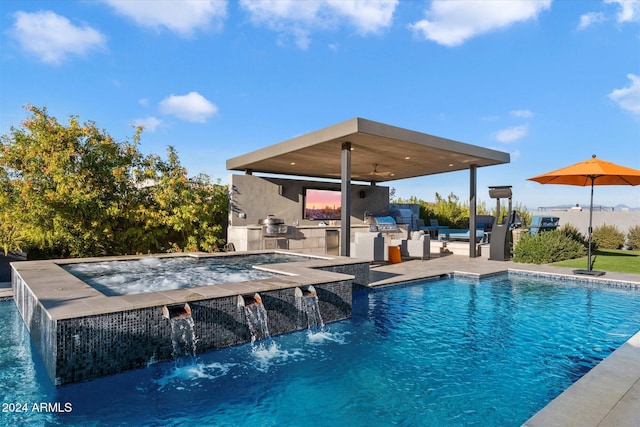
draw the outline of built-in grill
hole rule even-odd
[[[375,216],[367,213],[365,216],[365,224],[368,224],[370,231],[375,232],[383,232],[390,233],[400,231],[394,218],[388,215],[384,216]]]
[[[263,237],[280,237],[286,235],[288,231],[288,226],[284,224],[284,220],[277,218],[269,214],[267,218],[260,219],[258,222],[262,227],[262,231]]]
[[[390,213],[394,218],[397,224],[407,224],[410,230],[418,230],[418,222],[419,216],[415,214],[411,209],[403,208],[392,209]]]

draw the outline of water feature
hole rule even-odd
[[[17,402],[71,403],[72,413],[0,413],[0,425],[253,425],[369,426],[374,425],[486,425],[519,426],[640,329],[640,290],[564,282],[550,282],[512,275],[480,280],[451,279],[375,289],[359,289],[353,293],[353,318],[326,325],[327,334],[321,339],[304,331],[273,337],[274,344],[257,354],[249,343],[199,355],[188,364],[158,363],[145,368],[56,388],[50,384],[13,304],[0,302],[0,395]]]
[[[194,328],[195,324],[191,314],[191,307],[187,304],[175,306],[163,306],[163,316],[169,320],[171,328],[172,357],[177,358],[188,356],[195,356],[197,349],[197,339]]]
[[[149,363],[171,360],[176,355],[186,354],[196,341],[186,339],[192,335],[197,336],[198,353],[251,341],[244,312],[236,309],[237,295],[259,292],[269,301],[270,335],[278,335],[300,329],[293,294],[295,287],[312,283],[322,289],[323,304],[329,314],[324,320],[331,322],[351,317],[352,283],[362,283],[368,278],[368,263],[347,258],[332,259],[268,252],[269,253],[205,254],[112,257],[106,262],[99,262],[106,270],[98,269],[92,274],[96,280],[107,277],[109,282],[121,274],[132,281],[118,279],[122,286],[110,296],[62,269],[63,265],[95,266],[91,259],[26,261],[12,265],[12,287],[16,304],[42,358],[51,381],[58,385],[89,379],[145,366]],[[252,267],[254,262],[278,264],[260,267],[278,273],[274,277],[258,280],[242,280],[238,283],[224,283],[230,276],[224,274],[216,281],[204,279],[207,271],[218,265],[228,272],[231,266],[245,272],[258,269]],[[171,323],[162,319],[163,307],[186,302],[193,308],[192,319]],[[167,277],[174,277],[167,289],[161,286],[150,293],[141,290],[142,278],[148,283],[168,281]],[[184,344],[184,350],[172,349],[171,335]],[[265,317],[265,311],[256,311],[255,316]],[[256,329],[258,340],[266,335]],[[248,309],[249,315],[260,307]],[[286,260],[307,262],[282,262]],[[144,266],[140,272],[134,270]]]
[[[267,311],[264,306],[261,298],[259,294],[255,293],[256,294],[243,296],[243,295],[238,296],[238,306],[244,313],[251,337],[251,341],[252,343],[258,340],[263,340],[271,337],[270,336],[268,326],[268,318]]]
[[[297,287],[295,290],[295,295],[296,307],[306,318],[308,329],[322,329],[324,325],[320,310],[319,301],[316,290],[312,285],[304,288]]]
[[[253,268],[254,266],[281,263],[307,261],[314,258],[297,255],[281,253],[267,253],[205,257],[182,256],[161,258],[157,256],[126,260],[73,263],[61,265],[64,269],[107,296],[128,295],[219,284],[265,279],[280,276],[275,273]]]

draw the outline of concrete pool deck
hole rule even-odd
[[[582,427],[597,426],[640,426],[640,331],[628,341],[545,407],[522,425],[527,427],[550,426],[578,426]],[[394,264],[372,266],[370,272],[370,286],[379,286],[395,284],[427,277],[437,277],[457,272],[482,276],[497,274],[508,270],[565,275],[587,280],[592,278],[573,275],[572,269],[543,265],[520,264],[509,261],[493,261],[482,258],[471,259],[466,256],[448,255],[423,261],[415,260]],[[593,279],[631,283],[640,287],[640,274],[605,273],[606,275]],[[10,284],[0,284],[0,299],[11,296]]]

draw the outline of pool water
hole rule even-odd
[[[278,274],[253,268],[253,266],[288,262],[305,261],[312,258],[303,256],[280,253],[238,255],[214,257],[151,257],[129,260],[77,263],[61,265],[64,269],[107,296],[127,295],[211,285],[264,279],[279,276]]]
[[[457,278],[376,289],[355,290],[353,317],[313,331],[297,332],[254,343],[221,350],[82,383],[55,388],[48,379],[12,302],[0,303],[0,393],[4,410],[9,403],[27,403],[25,412],[2,411],[0,425],[48,424],[53,425],[164,425],[297,426],[476,425],[519,426],[640,329],[640,290],[561,282],[548,282],[521,276],[505,275],[479,281]],[[63,409],[71,407],[71,412],[34,412],[31,405],[45,402]]]

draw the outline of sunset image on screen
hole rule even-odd
[[[308,189],[306,192],[305,200],[304,217],[307,219],[340,219],[341,211],[341,195],[340,191]]]

